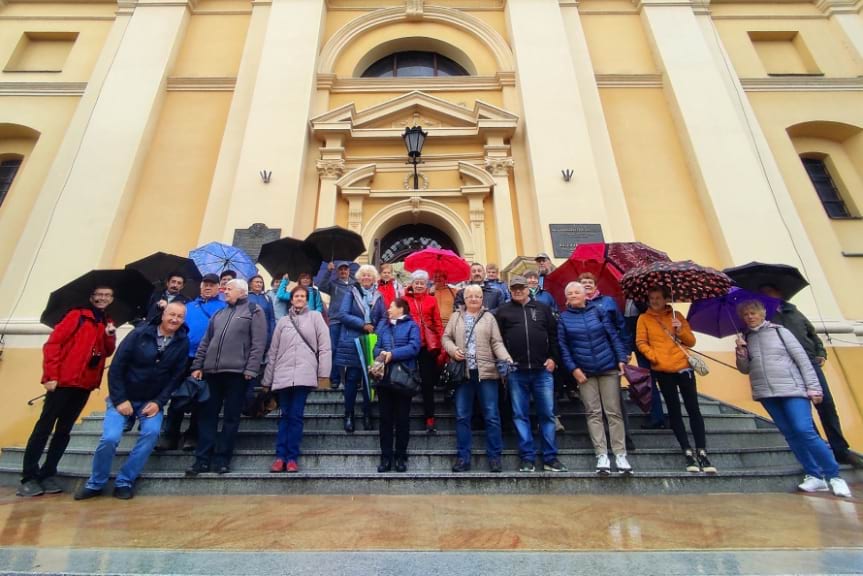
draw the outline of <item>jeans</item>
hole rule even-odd
[[[65,451],[70,439],[70,433],[75,422],[86,404],[90,394],[89,390],[71,387],[60,387],[46,394],[40,416],[28,440],[23,460],[22,483],[32,480],[40,480],[54,476],[57,472],[57,466]],[[52,437],[43,466],[39,468],[39,462],[49,438]]]
[[[697,449],[706,449],[706,435],[704,421],[700,411],[698,400],[695,376],[692,370],[680,373],[653,372],[652,376],[657,383],[667,406],[670,425],[682,450],[687,450],[691,449],[683,420],[680,402],[680,396],[682,396]]]
[[[411,396],[384,388],[379,388],[378,392],[380,416],[380,445],[382,459],[401,458],[407,459],[407,450],[409,441],[410,427]],[[393,447],[393,439],[395,439],[395,451]]]
[[[438,383],[440,374],[437,363],[437,358],[438,354],[433,353],[425,348],[421,348],[417,359],[419,372],[421,379],[421,388],[423,404],[424,417],[427,419],[435,417],[435,406],[434,395],[435,387]]]
[[[344,393],[345,403],[345,415],[353,418],[358,387],[362,389],[363,405],[363,415],[370,415],[371,406],[369,395],[364,384],[362,368],[358,367],[347,367],[345,371]]]
[[[556,459],[558,452],[555,437],[555,424],[553,414],[553,404],[554,386],[552,374],[543,369],[517,370],[511,373],[508,377],[512,403],[514,424],[519,438],[519,453],[521,459],[533,462],[536,456],[536,452],[533,439],[529,412],[531,395],[535,404],[541,437],[541,445],[544,462],[548,463]]]
[[[307,396],[314,388],[306,386],[294,386],[277,391],[281,413],[278,426],[276,457],[286,461],[292,460],[296,461],[300,454],[300,445],[303,433],[304,417],[304,412]]]
[[[625,429],[621,413],[620,390],[620,377],[616,370],[603,373],[591,375],[584,384],[579,385],[580,396],[587,412],[587,425],[596,456],[609,453],[603,418],[603,412],[608,420],[612,451],[615,455],[626,454],[625,435]]]
[[[500,459],[502,450],[502,440],[501,423],[498,408],[498,381],[489,379],[480,380],[478,370],[470,370],[470,378],[455,389],[456,433],[458,458],[468,463],[471,459],[472,437],[471,421],[473,410],[474,396],[479,395],[485,425],[486,439],[486,452],[489,459]]]
[[[146,417],[140,412],[148,402],[147,401],[132,402],[133,412],[140,423],[139,437],[115,480],[115,487],[132,487],[143,469],[158,440],[163,418],[161,410],[151,417]],[[109,397],[106,403],[106,412],[103,425],[103,432],[94,456],[91,474],[86,484],[87,489],[101,490],[109,480],[112,461],[123,434],[123,427],[127,418],[118,412]]]
[[[229,465],[232,457],[235,438],[239,427],[242,406],[244,401],[246,381],[242,373],[204,373],[204,378],[209,385],[210,399],[203,405],[199,418],[199,431],[196,452],[196,462],[203,464],[209,464],[212,458],[217,465]],[[218,432],[219,411],[223,411],[222,432]]]
[[[330,337],[333,355],[338,347],[342,324],[331,320],[329,327]],[[341,383],[342,367],[337,365],[333,361],[330,377],[331,384],[334,388]]]
[[[831,479],[839,475],[839,466],[827,443],[820,437],[815,427],[811,412],[811,404],[809,398],[795,397],[775,397],[761,399],[760,401],[782,433],[795,456],[804,469],[805,473],[818,478]]]
[[[825,376],[821,367],[817,363],[811,362],[815,371],[822,389],[823,395],[823,399],[821,403],[815,406],[816,410],[830,446],[835,456],[838,461],[844,461],[848,458],[849,445],[847,441],[844,437],[834,401]]]

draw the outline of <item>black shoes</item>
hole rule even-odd
[[[389,458],[381,458],[381,461],[377,468],[378,473],[383,473],[390,472],[392,468],[392,460]]]
[[[717,468],[710,463],[705,450],[701,449],[696,453],[696,459],[700,468],[704,473],[711,474],[717,474]]]
[[[128,486],[120,486],[114,488],[113,493],[113,497],[117,499],[123,500],[127,500],[132,499],[134,495],[132,487]]]
[[[495,473],[501,473],[503,469],[501,460],[499,458],[489,459],[489,468],[490,472]]]
[[[699,464],[694,455],[692,450],[690,449],[684,452],[686,463],[686,471],[692,473],[697,473],[701,471]]]
[[[470,470],[471,467],[469,462],[460,458],[455,461],[452,467],[452,472],[459,473],[471,471]]]
[[[346,415],[344,419],[344,431],[349,434],[354,432],[354,417],[351,415]]]
[[[43,495],[45,491],[39,481],[34,479],[32,479],[20,484],[16,492],[16,496],[27,497],[34,497]]]
[[[367,414],[364,414],[363,419],[363,429],[366,431],[370,431],[374,429],[372,421],[371,415]]]
[[[97,490],[91,489],[84,484],[78,490],[74,495],[74,500],[84,500],[96,497],[102,495],[102,489]]]
[[[398,457],[395,461],[395,471],[399,473],[403,473],[407,471],[406,459],[402,457]]]
[[[193,477],[197,476],[202,473],[206,473],[210,472],[210,467],[208,463],[195,462],[193,465],[186,469],[185,476],[189,477]]]
[[[62,493],[63,489],[56,480],[52,477],[48,477],[43,479],[39,482],[45,494],[53,494]]]
[[[222,475],[226,474],[231,472],[231,467],[227,464],[221,464],[217,466],[215,470],[217,474]]]
[[[172,450],[176,450],[178,446],[178,441],[176,437],[172,437],[167,435],[161,435],[158,442],[154,450],[158,452]]]

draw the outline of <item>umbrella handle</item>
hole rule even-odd
[[[27,401],[27,405],[29,406],[33,406],[37,400],[41,399],[46,397],[47,395],[48,394],[44,393]]]

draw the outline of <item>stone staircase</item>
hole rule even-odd
[[[645,418],[632,403],[627,405],[635,448],[628,456],[636,472],[632,477],[597,477],[593,471],[595,460],[587,432],[583,407],[579,401],[562,400],[560,408],[566,431],[558,436],[561,461],[569,467],[570,473],[518,473],[517,441],[513,432],[504,430],[503,474],[488,473],[482,430],[474,434],[472,472],[459,474],[449,472],[455,449],[455,409],[437,394],[437,436],[425,434],[420,399],[414,398],[408,472],[380,474],[375,471],[379,460],[377,431],[358,431],[351,435],[342,432],[342,392],[321,389],[308,396],[300,474],[269,474],[275,446],[277,414],[261,419],[244,419],[241,424],[231,473],[221,476],[212,473],[186,479],[184,471],[194,458],[181,450],[153,454],[136,488],[140,494],[410,494],[418,493],[505,494],[537,494],[609,493],[630,494],[733,492],[783,492],[792,490],[803,474],[778,430],[769,421],[707,397],[700,398],[707,429],[709,453],[720,474],[710,476],[685,472],[682,455],[670,430],[641,430]],[[94,413],[75,426],[67,452],[60,464],[60,479],[69,489],[87,477],[102,427],[102,414]],[[9,485],[18,482],[24,448],[10,447],[0,453],[0,483]],[[134,443],[136,432],[125,435],[114,463],[117,470]]]

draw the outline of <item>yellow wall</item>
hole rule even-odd
[[[171,75],[179,77],[236,77],[242,55],[250,16],[246,14],[233,15],[196,15],[191,18],[188,25],[182,47],[179,53]]]
[[[641,20],[637,14],[627,15],[591,15],[582,16],[582,22],[594,69],[597,74],[654,74],[658,73]]]

